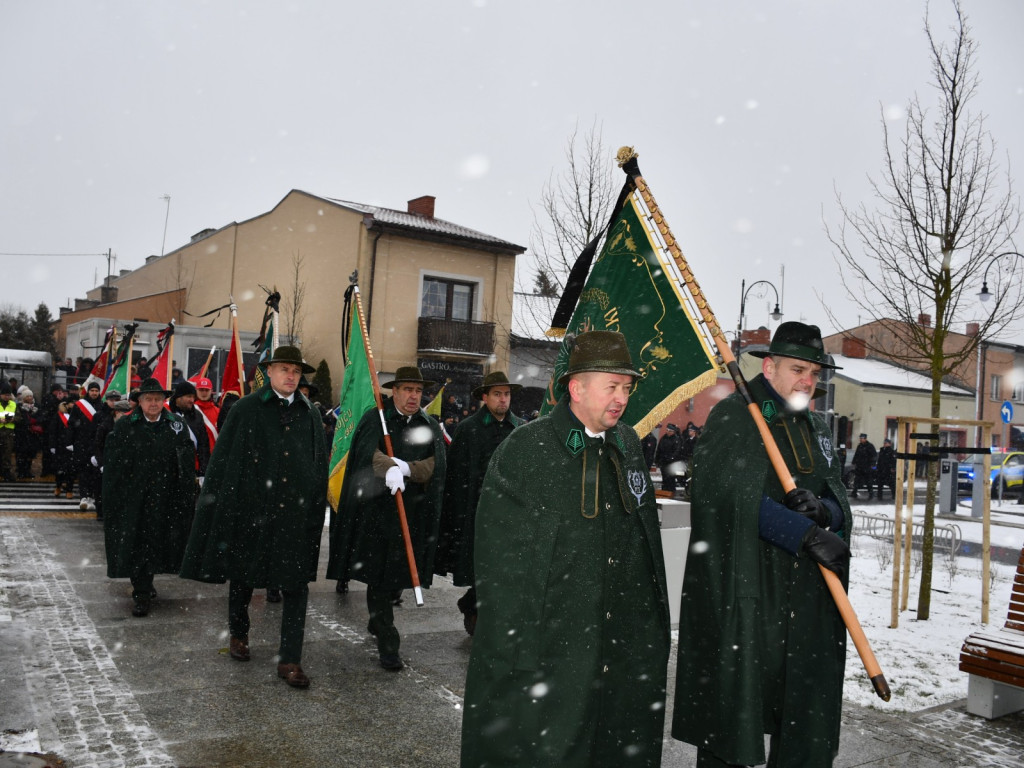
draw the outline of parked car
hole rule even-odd
[[[1024,483],[1024,452],[992,452],[991,457],[991,470],[992,496],[999,497],[1001,485],[1003,496],[1019,491]],[[974,464],[961,462],[958,469],[958,490],[972,493],[975,474]]]

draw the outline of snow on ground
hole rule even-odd
[[[892,544],[854,533],[850,599],[893,694],[888,704],[876,695],[851,641],[848,646],[844,700],[888,711],[917,711],[966,697],[968,676],[958,669],[960,649],[965,638],[981,626],[981,559],[958,556],[951,567],[948,557],[936,553],[932,579],[931,615],[928,621],[917,621],[916,610],[920,580],[919,552],[913,561],[907,611],[900,613],[898,627],[891,629],[892,559]],[[988,626],[1001,627],[1005,621],[1016,566],[993,563]],[[1024,529],[993,525],[991,535],[992,543],[1019,550],[1024,542]],[[981,541],[981,524],[967,519],[957,521],[967,542]],[[1023,507],[1006,504],[998,518],[1023,523],[1020,513]],[[892,507],[873,507],[864,511],[892,515]],[[951,521],[937,519],[939,526]],[[959,511],[969,515],[969,499],[967,509]],[[921,514],[920,504],[914,512]]]

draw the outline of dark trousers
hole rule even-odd
[[[282,589],[283,600],[282,604],[281,635],[279,650],[279,664],[300,664],[301,660],[308,596],[308,584],[303,584],[299,589]],[[228,615],[230,636],[247,640],[250,626],[248,607],[252,596],[253,586],[232,581],[229,587],[229,602]]]
[[[88,498],[95,499],[101,486],[101,475],[98,469],[90,464],[79,470],[79,490],[81,498]]]
[[[855,470],[852,493],[855,497],[862,486],[868,491],[868,498],[872,498],[873,491],[872,477],[870,472],[858,470]]]
[[[152,596],[154,585],[154,576],[150,568],[148,563],[136,564],[132,569],[132,573],[130,579],[132,586],[132,600],[148,602]]]
[[[377,639],[379,655],[398,655],[400,644],[400,636],[394,624],[393,602],[396,595],[395,590],[384,590],[368,585],[366,593],[369,616],[369,630]]]
[[[14,434],[13,429],[4,426],[0,426],[0,477],[5,480],[9,481],[14,479],[14,475],[12,469]]]
[[[475,614],[478,612],[477,599],[475,587],[471,587],[465,594],[465,595],[456,602],[460,612],[465,613]]]

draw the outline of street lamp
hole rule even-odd
[[[975,418],[980,421],[983,414],[982,401],[982,388],[987,349],[984,339],[980,339],[976,356],[976,387]],[[1005,256],[1016,256],[1024,259],[1024,254],[1012,251],[1007,251],[992,256],[987,265],[983,277],[983,284],[981,290],[977,295],[982,304],[988,302],[994,294],[988,290],[987,279],[989,270],[996,261]],[[975,441],[976,447],[981,447],[981,427],[975,427]]]
[[[996,255],[992,257],[987,266],[983,278],[983,285],[981,290],[978,294],[978,298],[983,302],[987,302],[993,295],[989,290],[987,284],[987,279],[989,268],[1000,258],[1006,256],[1015,256],[1024,258],[1024,254],[1012,251],[1008,251]]]
[[[769,314],[773,320],[778,321],[783,315],[779,305],[779,295],[775,286],[770,282],[766,280],[759,280],[746,287],[745,279],[741,281],[741,295],[740,310],[736,335],[736,354],[739,353],[741,345],[741,336],[745,314],[746,298],[755,287],[762,284],[771,288],[775,295],[776,302],[773,311]]]

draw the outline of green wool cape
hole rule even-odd
[[[754,422],[740,396],[735,392],[713,408],[695,448],[691,492],[692,532],[681,597],[677,674],[672,727],[673,737],[706,749],[727,763],[750,765],[765,763],[763,734],[775,732],[782,765],[830,765],[838,749],[845,657],[846,630],[817,564],[801,551],[797,557],[759,538],[758,513],[763,494],[780,503],[784,495]],[[791,413],[769,394],[761,374],[749,385],[797,485],[838,501],[846,518],[840,535],[848,541],[852,520],[839,465],[824,418],[807,410]]]
[[[163,409],[157,422],[150,424],[138,410],[123,417],[116,423],[105,444],[102,486],[107,575],[113,578],[134,577],[134,566],[146,565],[151,573],[176,573],[180,567],[194,510],[195,496],[195,451],[187,427],[178,417]]]
[[[259,588],[295,589],[316,579],[320,544],[326,512],[327,450],[320,411],[298,392],[290,406],[284,405],[268,384],[234,403],[220,432],[207,470],[180,576],[205,582],[222,583],[228,579]]]
[[[605,439],[588,437],[563,398],[550,414],[518,428],[495,450],[486,476],[476,516],[475,569],[479,614],[467,675],[461,758],[461,767],[528,766],[535,768],[657,768],[661,763],[670,619],[655,493],[637,434],[623,423],[605,432]]]
[[[503,420],[497,420],[485,406],[460,423],[449,447],[438,551],[434,572],[440,575],[452,573],[454,586],[472,586],[474,582],[473,557],[473,543],[475,531],[475,515],[485,474],[492,455],[497,447],[517,427],[525,422],[509,411]]]
[[[399,590],[413,587],[395,500],[383,479],[374,475],[372,464],[373,454],[378,450],[386,453],[379,412],[374,408],[363,415],[353,435],[337,512],[331,516],[330,553],[327,574],[328,579],[356,580],[381,589]],[[430,587],[433,575],[446,465],[445,445],[439,424],[422,409],[408,418],[396,409],[391,398],[383,398],[385,418],[395,456],[410,463],[435,457],[433,474],[425,484],[406,479],[403,500],[421,587]]]

